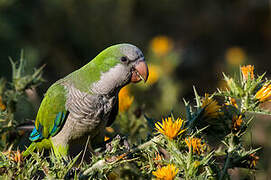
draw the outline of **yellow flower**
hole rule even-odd
[[[104,137],[104,141],[106,141],[110,139],[109,137],[105,136]]]
[[[147,83],[151,85],[152,84],[156,83],[159,78],[159,68],[160,70],[159,66],[155,65],[149,65],[149,75]]]
[[[153,38],[151,42],[151,48],[154,53],[159,56],[161,56],[165,55],[172,49],[173,45],[173,44],[172,40],[165,36],[158,36],[154,38]]]
[[[133,102],[134,98],[134,97],[130,95],[130,92],[128,87],[126,86],[122,88],[119,93],[119,110],[120,112],[124,112],[128,110]]]
[[[193,151],[193,153],[198,153],[199,155],[202,151],[203,153],[206,146],[206,145],[204,142],[203,144],[200,138],[190,138],[190,137],[187,139],[184,140],[189,148],[190,153],[192,149]]]
[[[162,134],[166,135],[169,139],[173,139],[177,136],[184,132],[187,129],[182,129],[183,123],[184,122],[181,118],[177,118],[177,120],[173,122],[172,119],[172,117],[169,117],[162,120],[162,124],[159,122],[155,123],[156,130]]]
[[[157,177],[157,179],[166,180],[173,180],[177,174],[179,170],[179,169],[175,167],[176,166],[172,164],[168,164],[168,165],[157,169],[156,171],[152,172],[153,175]]]
[[[233,129],[237,131],[238,130],[239,130],[241,125],[243,121],[242,119],[242,115],[238,115],[240,116],[234,116],[232,120]]]
[[[233,48],[229,48],[226,52],[226,56],[225,54],[227,62],[232,65],[237,65],[241,64],[245,61],[246,55],[244,51],[244,50],[239,47],[231,47]]]
[[[243,66],[242,65],[241,70],[243,77],[244,80],[248,80],[250,74],[250,79],[254,79],[254,66],[250,65],[246,65],[248,66]]]
[[[198,160],[194,161],[193,166],[194,164],[194,168],[196,168],[201,164],[200,161],[196,161]]]
[[[208,96],[210,95],[206,94],[205,93],[205,97],[202,101],[202,103],[201,107],[204,108],[205,108],[204,111],[204,116],[207,117],[214,118],[218,117],[221,113],[220,111],[219,113],[220,105],[217,104],[219,103]]]
[[[264,102],[268,100],[270,101],[270,99],[269,99],[271,96],[271,84],[269,83],[266,84],[257,92],[255,96],[260,102]]]

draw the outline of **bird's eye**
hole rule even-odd
[[[122,56],[120,60],[122,61],[120,62],[127,62],[128,61],[127,57],[123,56],[123,58]]]

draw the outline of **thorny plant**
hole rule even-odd
[[[228,85],[227,90],[219,90],[213,94],[200,97],[194,87],[195,97],[195,103],[191,103],[184,100],[186,111],[185,115],[175,118],[173,113],[159,121],[149,118],[138,120],[137,115],[129,112],[129,105],[126,104],[118,118],[119,132],[133,131],[131,124],[136,124],[137,129],[128,138],[128,143],[125,137],[117,136],[106,144],[106,150],[96,150],[100,152],[93,156],[90,163],[83,162],[77,165],[78,157],[67,160],[57,159],[52,153],[46,157],[42,152],[34,152],[28,159],[23,159],[19,150],[12,152],[14,142],[7,142],[6,137],[10,131],[15,131],[19,122],[14,117],[18,96],[25,96],[25,90],[38,85],[42,82],[42,68],[37,69],[32,75],[23,74],[24,64],[24,59],[22,54],[18,68],[12,60],[13,78],[11,83],[7,83],[3,78],[0,82],[0,100],[1,129],[0,133],[2,146],[0,156],[0,177],[7,179],[11,177],[18,179],[57,178],[72,179],[150,179],[154,177],[167,180],[174,179],[230,179],[229,169],[238,168],[245,168],[252,172],[256,169],[256,164],[259,158],[256,154],[260,148],[254,148],[245,144],[242,137],[250,131],[249,125],[252,120],[251,113],[271,114],[260,106],[271,98],[271,81],[264,79],[264,75],[259,76],[255,75],[253,66],[245,66],[240,68],[240,77],[235,79],[223,74]],[[108,127],[107,132],[111,133],[115,130]],[[221,102],[216,101],[215,97],[220,97]],[[130,141],[136,137],[141,140]],[[132,103],[133,98],[129,97]],[[146,133],[141,134],[142,130]],[[126,96],[130,95],[126,92]]]
[[[7,83],[7,80],[3,78],[0,78],[0,129],[1,143],[0,147],[6,149],[15,142],[8,140],[15,134],[19,133],[16,127],[25,121],[21,119],[15,119],[14,116],[17,110],[17,104],[20,99],[26,95],[26,91],[39,85],[44,81],[42,78],[42,70],[44,66],[38,69],[34,70],[33,74],[25,74],[25,61],[24,56],[22,50],[20,59],[18,63],[14,62],[11,58],[9,58],[12,68],[12,81]],[[16,142],[16,137],[15,140]]]

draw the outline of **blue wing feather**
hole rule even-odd
[[[35,126],[31,134],[30,135],[29,139],[32,141],[37,141],[43,139],[42,134],[42,132],[43,126],[40,124],[37,131],[36,127]]]
[[[65,112],[59,112],[56,117],[54,121],[54,125],[52,129],[49,134],[49,136],[53,136],[57,134],[64,124],[64,122],[66,118],[69,113],[68,110],[67,112],[63,113]],[[42,136],[42,132],[43,128],[42,124],[39,124],[38,126],[38,130],[36,129],[36,125],[28,138],[32,141],[38,141],[43,139],[44,137]]]
[[[32,141],[40,141],[56,135],[61,129],[65,123],[65,121],[69,113],[66,108],[65,106],[66,98],[66,90],[63,85],[62,85],[57,82],[51,86],[48,90],[42,102],[37,115],[35,123],[35,127],[30,135],[29,139]]]
[[[68,112],[64,113],[63,112],[59,112],[57,115],[57,116],[54,122],[54,125],[50,133],[50,136],[54,136],[58,131],[59,133],[59,131],[62,127],[64,125],[63,121],[64,122],[68,114]]]

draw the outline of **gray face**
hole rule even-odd
[[[144,58],[143,54],[140,49],[133,45],[129,44],[122,44],[124,45],[120,47],[120,50],[122,54],[128,58],[128,61],[135,61],[140,59],[144,60]]]
[[[144,61],[144,57],[143,54],[140,49],[133,45],[129,44],[121,44],[120,51],[122,55],[119,57],[120,63],[118,63],[115,67],[111,68],[108,72],[103,73],[99,81],[93,84],[91,88],[93,93],[104,94],[111,94],[117,92],[122,87],[130,82],[132,74],[133,69],[134,71],[134,66],[140,62],[140,61]]]

